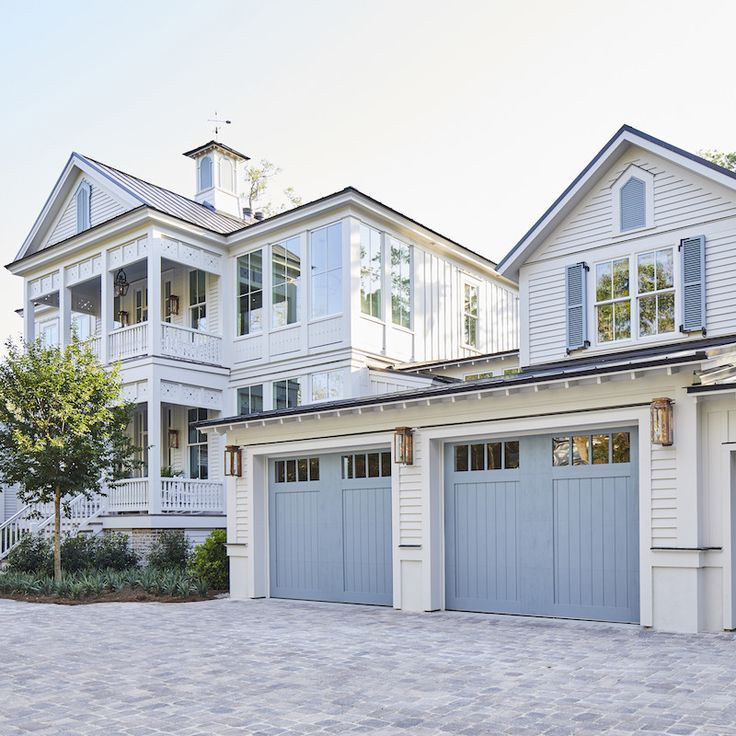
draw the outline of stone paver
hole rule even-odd
[[[270,600],[246,602],[218,601],[185,604],[117,603],[70,607],[0,601],[0,735],[29,734],[63,736],[152,736],[159,734],[190,736],[309,734],[515,735],[622,734],[736,735],[736,642],[733,635],[670,635],[648,632],[637,627],[457,613],[412,614],[380,608]]]

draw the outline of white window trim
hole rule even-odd
[[[681,323],[681,287],[680,261],[676,245],[669,243],[657,244],[638,251],[615,255],[595,262],[590,266],[593,277],[589,279],[588,296],[592,311],[589,323],[594,331],[592,343],[596,348],[608,349],[637,344],[667,341],[680,334],[678,327]],[[596,269],[599,264],[612,262],[624,258],[629,260],[629,297],[622,297],[621,301],[627,298],[631,300],[631,338],[601,342],[598,338],[597,313],[596,286]],[[639,297],[666,292],[674,292],[674,331],[645,336],[640,336],[639,317]],[[673,250],[673,288],[639,294],[638,288],[638,256],[668,249]]]
[[[634,164],[630,164],[611,186],[613,224],[613,235],[618,236],[627,236],[654,228],[654,175],[648,171]],[[644,182],[645,188],[645,205],[646,223],[644,227],[621,230],[621,190],[632,176]]]
[[[318,316],[314,316],[313,311],[314,307],[312,298],[313,292],[313,284],[312,280],[314,275],[312,268],[312,261],[311,242],[312,234],[320,230],[325,230],[333,226],[339,226],[340,230],[340,264],[339,268],[329,268],[318,275],[327,274],[339,270],[341,273],[341,283],[344,278],[345,270],[345,258],[342,225],[342,220],[337,220],[326,224],[307,230],[305,237],[305,253],[302,259],[306,266],[308,258],[308,264],[309,282],[305,290],[309,295],[309,317],[308,322],[313,323],[338,317],[343,315],[345,311],[344,298],[344,294],[340,293],[340,309],[337,311]]]
[[[209,324],[205,330],[194,328],[192,324],[192,310],[196,307],[204,305],[206,307],[209,305],[207,300],[210,274],[201,269],[193,268],[187,269],[186,282],[186,325],[188,328],[205,333],[210,333]],[[201,270],[204,274],[204,301],[191,304],[191,274]]]
[[[464,274],[461,280],[460,303],[460,343],[462,348],[479,352],[481,351],[481,332],[482,328],[481,319],[482,310],[481,305],[481,295],[480,282],[473,278]],[[477,300],[478,312],[475,317],[476,321],[476,327],[477,345],[469,344],[465,342],[465,319],[466,315],[465,308],[465,286],[467,285],[477,289],[478,298]]]

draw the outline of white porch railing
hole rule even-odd
[[[221,363],[221,351],[222,337],[181,326],[167,323],[161,323],[161,348],[162,354],[173,357],[218,365]]]
[[[161,490],[161,510],[167,512],[207,512],[224,513],[224,495],[222,483],[214,481],[179,478],[163,478]]]
[[[148,333],[148,322],[141,323],[114,330],[108,336],[108,354],[110,362],[147,354],[149,350]]]
[[[117,481],[106,489],[106,507],[109,512],[143,511],[148,511],[149,505],[149,478],[133,478]]]
[[[89,344],[94,354],[98,360],[102,360],[102,338],[99,336],[95,336],[97,337],[90,338]]]

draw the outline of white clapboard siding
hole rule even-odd
[[[206,279],[207,324],[207,331],[211,333],[218,334],[222,334],[222,327],[220,323],[220,279],[216,276],[212,274],[207,274]]]
[[[235,507],[234,511],[235,519],[234,527],[235,531],[235,539],[229,541],[241,544],[249,543],[249,503],[247,483],[248,479],[248,473],[252,466],[252,457],[244,448],[243,450],[242,475],[236,479],[235,503]],[[227,511],[228,516],[233,513],[233,509],[228,508]]]
[[[736,272],[736,221],[732,230],[706,235],[705,246],[706,325],[709,335],[728,334],[733,332],[736,309],[736,292],[733,285],[733,277]]]
[[[544,271],[529,276],[528,287],[528,324],[530,343],[529,362],[533,364],[545,363],[563,358],[566,353],[565,272],[563,267],[557,264]]]
[[[675,448],[651,445],[651,482],[652,486],[651,495],[651,536],[652,546],[678,546],[678,519],[677,468]]]
[[[422,493],[421,489],[422,479],[421,444],[415,436],[414,451],[414,465],[398,465],[399,481],[398,501],[399,507],[399,545],[420,545],[422,541]]]
[[[15,514],[20,508],[21,504],[17,498],[15,486],[3,486],[0,493],[0,522],[1,522]]]
[[[105,191],[93,183],[91,189],[90,216],[90,225],[93,227],[125,212],[125,208]],[[76,192],[75,188],[66,204],[62,214],[58,222],[49,237],[47,244],[51,245],[77,234],[76,219],[77,213],[75,196]]]

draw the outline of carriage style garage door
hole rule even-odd
[[[271,461],[269,465],[269,530],[271,595],[275,597],[392,605],[391,520],[391,452],[374,450],[338,455],[305,456]]]
[[[526,437],[503,442],[475,441],[447,447],[445,504],[446,554],[446,606],[451,609],[559,616],[610,621],[639,622],[638,495],[635,429],[612,430],[595,433],[562,433],[552,436]]]

